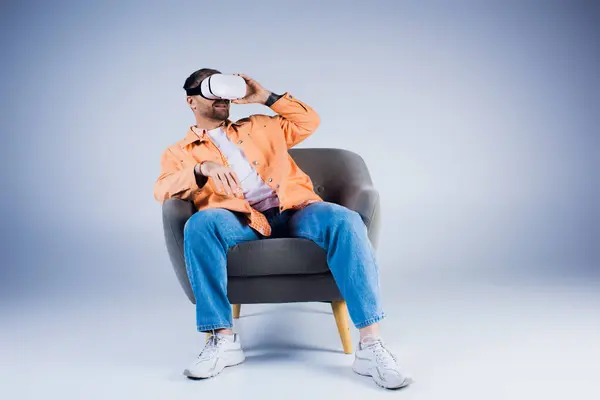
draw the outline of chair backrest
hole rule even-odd
[[[339,204],[342,195],[342,191],[354,186],[369,186],[373,184],[367,167],[362,157],[355,153],[347,150],[327,148],[307,148],[305,149],[290,149],[289,153],[301,169],[308,174],[313,183],[315,192],[326,201]]]

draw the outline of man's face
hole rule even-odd
[[[197,95],[198,96],[190,96],[193,102],[191,107],[195,107],[194,113],[202,117],[209,119],[218,121],[222,121],[226,120],[229,116],[230,102],[229,100],[220,100],[222,99],[210,100],[206,99],[201,96]]]
[[[188,103],[191,107],[193,112],[198,116],[217,121],[224,121],[229,118],[230,106],[230,101],[221,99],[211,100],[205,98],[199,95],[188,96]]]

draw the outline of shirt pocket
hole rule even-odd
[[[189,159],[195,164],[204,161],[210,161],[215,162],[222,165],[222,160],[220,156],[216,150],[211,149],[208,145],[204,144],[199,144],[186,153],[190,154],[189,155]]]

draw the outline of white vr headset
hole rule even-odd
[[[190,89],[186,89],[186,94],[190,96],[193,95],[198,95],[211,100],[220,99],[233,100],[245,97],[247,88],[246,81],[241,77],[236,75],[220,74],[213,74],[202,81],[197,87]]]

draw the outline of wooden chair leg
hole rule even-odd
[[[338,330],[345,354],[352,354],[353,351],[352,346],[352,341],[350,333],[348,312],[345,300],[339,301],[332,301],[331,305],[334,315]]]
[[[233,304],[232,307],[233,313],[233,317],[234,319],[238,319],[240,315],[241,308],[241,304]]]

